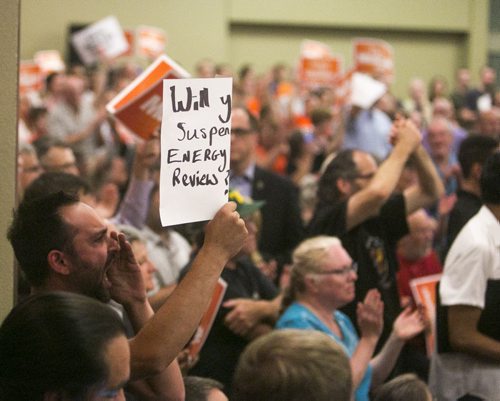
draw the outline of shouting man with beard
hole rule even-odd
[[[34,292],[63,291],[78,293],[106,302],[112,299],[122,305],[137,335],[130,339],[131,367],[131,382],[135,394],[140,394],[140,400],[177,400],[185,398],[182,378],[175,358],[193,334],[209,301],[221,272],[226,263],[239,251],[247,235],[245,224],[238,214],[234,203],[228,203],[221,208],[207,226],[205,241],[190,271],[162,307],[154,314],[148,301],[140,269],[131,248],[124,235],[110,230],[105,222],[92,207],[63,192],[59,192],[21,202],[15,214],[8,236],[19,264]]]

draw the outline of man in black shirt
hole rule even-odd
[[[337,236],[359,268],[355,300],[342,310],[356,323],[356,303],[362,301],[369,289],[376,288],[380,291],[384,305],[384,328],[378,348],[384,343],[400,310],[396,281],[397,262],[395,254],[395,247],[397,240],[407,233],[406,216],[419,208],[428,207],[438,200],[444,191],[440,178],[430,158],[421,144],[421,135],[415,126],[409,120],[397,120],[393,127],[392,138],[394,147],[387,159],[378,167],[373,157],[367,153],[356,150],[348,150],[340,152],[327,168],[319,182],[317,207],[309,228],[309,235],[325,234]],[[406,162],[411,156],[414,160],[420,183],[410,187],[401,195],[391,196]]]
[[[458,157],[462,173],[461,187],[457,192],[457,200],[449,215],[447,231],[447,247],[442,259],[444,260],[452,243],[464,225],[478,212],[482,205],[479,183],[483,165],[488,156],[492,154],[499,145],[498,141],[490,137],[480,135],[467,137],[461,144]]]

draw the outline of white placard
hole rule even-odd
[[[34,56],[34,60],[44,74],[48,74],[54,72],[65,72],[65,65],[60,54],[58,50],[44,50],[36,52]]]
[[[385,84],[365,74],[356,72],[352,75],[351,86],[351,104],[367,110],[386,92],[387,88]]]
[[[486,112],[492,109],[492,99],[489,93],[488,93],[481,95],[477,100],[477,109],[478,107],[479,112]]]
[[[119,56],[128,50],[129,46],[123,31],[117,19],[113,16],[109,16],[73,34],[71,38],[72,43],[83,62],[87,65],[95,63],[103,56],[109,59]]]
[[[163,81],[163,111],[161,133],[160,211],[162,226],[168,226],[212,219],[217,211],[228,200],[229,177],[232,85],[232,78],[222,78],[194,79],[168,79]]]

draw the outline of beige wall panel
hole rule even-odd
[[[0,169],[1,173],[0,188],[0,320],[1,322],[13,305],[14,299],[14,262],[11,247],[5,236],[6,231],[12,220],[12,210],[14,206],[15,198],[16,135],[17,125],[17,73],[19,0],[13,0],[2,4],[2,22],[0,26],[0,78],[0,111]]]
[[[230,17],[232,22],[286,24],[347,27],[352,26],[362,26],[366,28],[401,29],[443,31],[465,31],[469,29],[469,23],[470,1],[487,3],[487,0],[355,0],[314,0],[305,2],[301,0],[275,0],[271,1],[263,0],[232,0]]]
[[[231,63],[238,67],[247,62],[252,62],[258,72],[263,72],[277,62],[284,62],[290,65],[295,65],[297,59],[301,41],[306,38],[321,41],[329,45],[334,52],[342,54],[348,68],[352,65],[352,56],[351,51],[352,39],[358,36],[370,37],[387,40],[395,49],[396,81],[393,88],[396,95],[402,97],[406,96],[407,83],[414,76],[419,76],[427,80],[436,74],[444,75],[452,84],[454,71],[465,63],[464,45],[465,35],[458,34],[404,33],[373,31],[365,31],[361,32],[349,30],[250,26],[239,26],[233,25],[231,31],[231,39],[230,52],[232,56]]]
[[[156,26],[165,30],[168,36],[167,53],[191,72],[195,63],[201,58],[208,57],[218,60],[227,60],[226,40],[227,36],[226,0],[198,1],[194,0],[65,0],[21,0],[21,59],[30,59],[36,51],[51,48],[66,53],[66,33],[70,23],[91,23],[110,15],[115,15],[123,28],[133,28],[141,24]]]

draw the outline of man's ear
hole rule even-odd
[[[70,268],[68,262],[67,257],[63,251],[57,250],[51,250],[47,257],[49,266],[57,273],[67,275],[70,273]]]
[[[351,191],[351,183],[350,181],[343,178],[338,178],[336,182],[336,185],[339,192],[343,195],[349,195]]]
[[[470,176],[474,178],[475,180],[479,182],[481,175],[482,171],[482,167],[481,163],[473,163],[471,167],[471,171]]]

